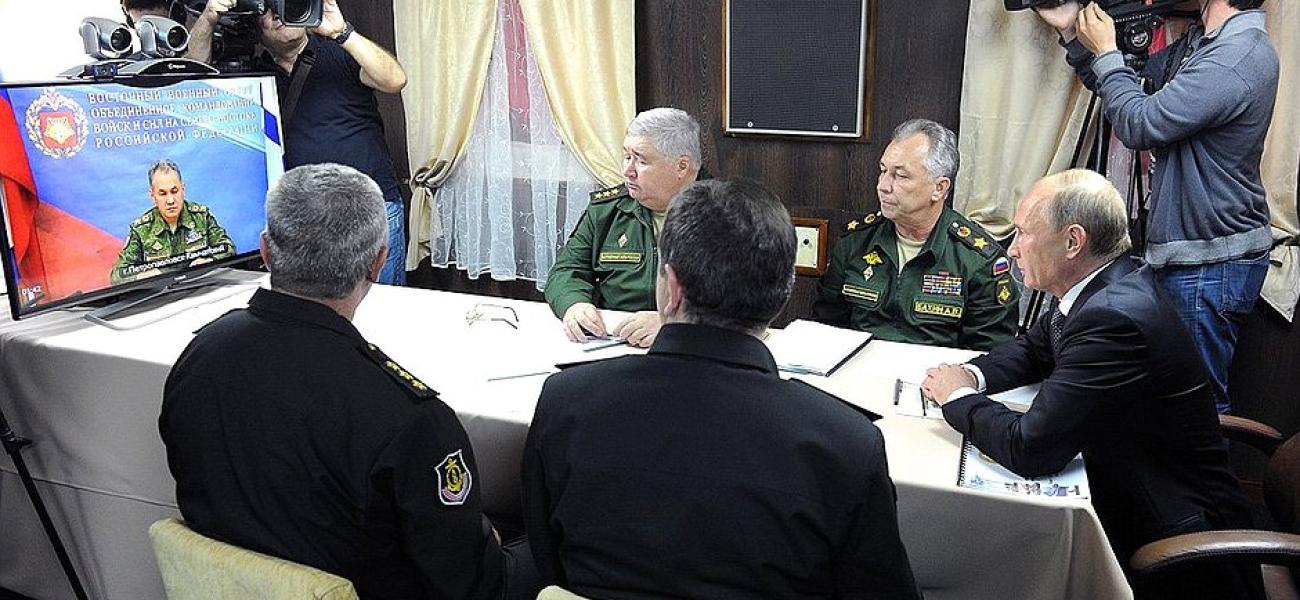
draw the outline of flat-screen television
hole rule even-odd
[[[283,149],[274,76],[219,77],[215,78],[97,82],[0,83],[0,202],[5,216],[3,266],[9,304],[15,319],[51,309],[107,298],[138,287],[158,287],[196,276],[196,272],[248,259],[258,252],[266,192],[283,172]]]

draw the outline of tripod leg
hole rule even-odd
[[[63,545],[21,454],[21,449],[30,443],[30,440],[16,436],[0,411],[0,441],[14,464],[28,496],[54,549],[76,598],[80,600],[87,600],[87,596],[68,554]]]

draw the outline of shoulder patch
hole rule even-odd
[[[364,354],[374,362],[387,374],[419,401],[422,401],[438,397],[438,393],[388,357],[375,344],[367,343],[361,347]]]
[[[591,193],[589,197],[589,203],[594,204],[609,201],[627,195],[626,184],[619,184],[619,185],[598,190]]]
[[[185,204],[185,209],[190,212],[194,214],[201,214],[208,213],[209,209],[204,205],[188,201]]]
[[[792,378],[788,381],[811,388],[822,395],[832,398],[842,403],[847,407],[866,416],[870,421],[874,422],[882,418],[882,416],[871,411],[851,403],[836,395],[801,380]]]
[[[1001,249],[997,242],[980,228],[955,220],[948,229],[949,235],[986,258],[991,258],[999,254]]]
[[[447,455],[435,468],[438,478],[439,499],[442,504],[450,506],[463,505],[470,493],[473,482],[472,474],[465,461],[462,450],[460,449]]]
[[[154,211],[151,210],[146,212],[131,223],[132,226],[137,225],[142,225],[147,224],[152,222],[153,220]]]
[[[876,212],[867,214],[859,219],[855,219],[849,222],[846,226],[846,231],[851,232],[864,230],[875,226],[885,220],[881,212]]]

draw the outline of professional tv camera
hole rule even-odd
[[[220,71],[230,73],[247,72],[253,70],[253,58],[260,35],[259,19],[269,11],[287,26],[309,28],[320,26],[324,0],[238,0],[234,7],[223,15],[214,30],[211,45],[212,50],[211,64]],[[190,16],[197,18],[207,6],[207,0],[174,0],[183,5]]]
[[[1174,12],[1176,5],[1181,4],[1183,0],[1155,0],[1149,4],[1143,0],[1094,0],[1104,11],[1114,19],[1117,32],[1117,45],[1124,54],[1131,57],[1145,57],[1152,42],[1154,30],[1163,22],[1164,18]],[[1065,4],[1068,0],[1003,0],[1007,11],[1016,11],[1028,9],[1051,8]]]

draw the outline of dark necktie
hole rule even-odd
[[[1061,313],[1058,306],[1053,308],[1050,318],[1049,327],[1049,332],[1051,344],[1054,350],[1059,350],[1059,345],[1064,323],[1065,315]]]

